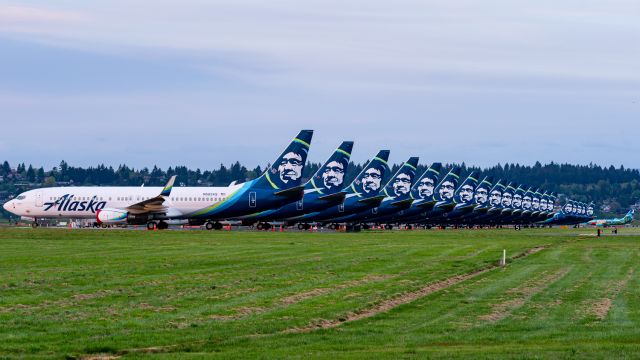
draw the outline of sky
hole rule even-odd
[[[353,161],[364,162],[380,149],[391,149],[391,162],[398,163],[417,155],[425,165],[435,161],[485,166],[515,162],[525,164],[553,162],[640,167],[640,1],[563,0],[355,1],[150,0],[34,1],[0,2],[0,159],[51,168],[64,159],[73,166],[124,164],[140,167],[185,165],[192,168],[211,169],[237,160],[249,167],[269,164],[300,129],[315,129],[309,160],[321,163],[342,140],[354,140]]]

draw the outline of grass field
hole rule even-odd
[[[512,230],[363,232],[357,234],[240,232],[5,229],[0,229],[0,358],[154,357],[159,358],[427,358],[637,358],[640,353],[640,288],[638,270],[640,236],[621,229],[621,236],[598,238],[580,235],[595,230]],[[507,249],[508,267],[495,267],[503,249]]]

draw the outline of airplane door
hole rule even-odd
[[[256,196],[256,192],[249,192],[249,207],[251,208],[255,208],[257,204]]]
[[[344,204],[340,204],[338,208],[338,210],[340,213],[344,212],[345,209]]]
[[[296,202],[296,208],[298,211],[302,211],[303,209],[303,199],[302,199]]]
[[[35,206],[38,207],[42,207],[43,205],[42,192],[36,192],[35,197]]]

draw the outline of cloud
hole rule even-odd
[[[75,11],[67,11],[47,9],[40,7],[31,7],[19,5],[0,4],[0,23],[3,28],[14,25],[29,25],[48,24],[71,23],[83,23],[90,19],[86,14]]]
[[[373,78],[381,82],[397,74],[410,78],[412,74],[444,72],[509,76],[552,76],[640,81],[640,74],[635,70],[640,56],[640,50],[627,44],[636,43],[640,25],[632,15],[639,5],[628,1],[614,1],[603,4],[570,1],[559,4],[555,1],[540,1],[530,6],[499,0],[481,2],[466,0],[446,4],[440,1],[405,1],[394,5],[385,1],[347,2],[337,0],[301,2],[218,1],[214,2],[190,1],[96,1],[75,4],[73,9],[51,10],[40,8],[18,8],[32,18],[47,17],[69,20],[90,17],[92,21],[53,26],[23,27],[32,39],[81,48],[85,50],[135,53],[154,48],[187,53],[236,54],[239,59],[257,59],[285,71],[269,74],[272,78],[302,85],[306,83],[322,84],[333,79],[343,79],[365,83]]]
[[[422,161],[460,161],[483,165],[515,161],[531,163],[542,160],[590,162],[614,158],[637,167],[640,163],[628,150],[637,128],[638,106],[630,101],[638,98],[640,50],[636,45],[640,24],[635,18],[640,2],[616,0],[597,3],[578,0],[557,1],[543,0],[525,4],[506,0],[404,1],[250,1],[97,0],[38,6],[0,5],[0,98],[4,118],[17,119],[15,129],[26,122],[51,138],[11,139],[8,131],[0,139],[11,150],[13,158],[99,159],[115,164],[125,158],[135,165],[186,161],[197,166],[240,160],[250,165],[266,163],[293,132],[305,127],[317,129],[312,158],[318,162],[343,139],[356,140],[355,161],[364,161],[380,148],[390,148],[398,162],[412,155],[422,155]],[[623,145],[608,152],[580,141],[603,136]],[[102,136],[114,149],[104,150],[94,144],[94,136]]]

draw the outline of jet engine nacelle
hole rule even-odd
[[[106,209],[96,210],[96,218],[99,223],[111,224],[126,223],[129,216],[128,211],[119,209],[105,208]]]

